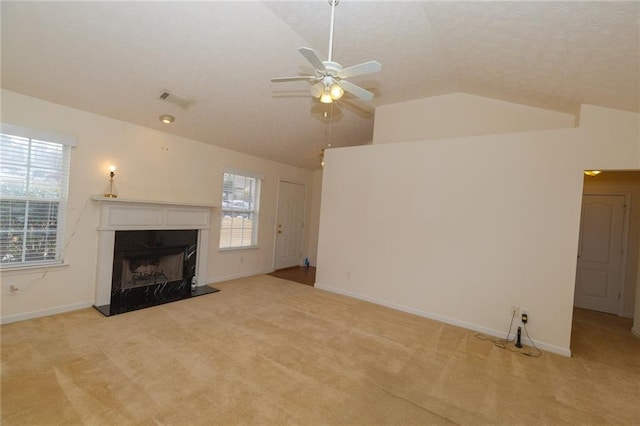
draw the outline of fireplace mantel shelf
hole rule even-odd
[[[94,201],[112,203],[116,204],[120,203],[135,204],[139,204],[154,205],[195,207],[210,208],[217,208],[218,206],[211,204],[202,203],[182,202],[168,201],[146,200],[137,199],[119,198],[114,198],[106,197],[99,195],[93,195],[89,198]]]

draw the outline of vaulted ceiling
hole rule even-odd
[[[309,169],[319,168],[319,153],[325,145],[344,146],[365,144],[371,141],[375,106],[455,92],[462,92],[575,114],[581,102],[637,112],[640,107],[640,2],[549,2],[543,1],[491,2],[373,1],[341,0],[336,9],[334,60],[346,66],[374,59],[382,63],[383,72],[350,79],[377,94],[372,102],[363,102],[348,95],[334,104],[324,105],[309,95],[310,82],[271,83],[269,78],[310,73],[311,67],[296,49],[305,45],[326,56],[328,50],[330,7],[327,0],[306,1],[102,2],[2,2],[2,88],[246,153]],[[162,89],[196,102],[188,110],[159,99]],[[174,124],[164,125],[157,118],[163,113],[176,116]]]

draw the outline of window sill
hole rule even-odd
[[[255,250],[259,248],[259,246],[255,245],[253,246],[238,247],[220,248],[217,250],[220,252],[230,252],[248,250]]]
[[[46,271],[66,268],[70,265],[67,263],[52,263],[50,264],[28,265],[24,265],[8,266],[0,267],[0,272],[4,275],[16,275],[34,273],[38,273],[42,271]]]

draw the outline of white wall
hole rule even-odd
[[[310,265],[315,267],[317,264],[317,250],[320,214],[321,197],[322,189],[322,169],[319,169],[313,172],[312,182],[310,190],[310,205],[309,203],[310,213],[308,216],[306,229],[308,233],[308,242],[307,247],[308,251],[306,256],[310,260]]]
[[[381,106],[376,108],[373,144],[436,139],[443,138],[468,136],[575,127],[575,115],[536,108],[463,93],[454,93],[406,102]]]
[[[640,235],[640,172],[628,172],[606,172],[594,177],[584,176],[584,194],[614,194],[628,196],[630,200],[627,211],[629,225],[625,251],[626,255],[626,272],[622,290],[623,302],[621,316],[630,318],[634,316],[636,289],[638,285],[638,263]]]
[[[531,317],[528,326],[532,338],[545,349],[566,355],[570,354],[570,338],[581,198],[584,168],[596,160],[610,168],[633,169],[639,166],[638,115],[584,105],[581,118],[611,116],[617,128],[608,128],[608,119],[588,124],[590,132],[577,128],[364,146],[331,150],[325,160],[318,255],[317,287],[354,296],[495,335],[504,335],[508,329],[511,305],[527,308]]]
[[[222,175],[224,166],[262,173],[266,176],[262,185],[259,224],[258,249],[223,252],[218,251],[220,213],[216,208],[212,215],[208,264],[208,283],[271,271],[273,264],[273,252],[275,241],[276,196],[280,179],[303,183],[310,187],[313,183],[313,172],[243,154],[90,113],[73,109],[3,90],[2,95],[2,122],[74,136],[78,139],[78,146],[72,150],[69,203],[65,234],[67,247],[64,254],[66,267],[34,270],[2,271],[2,318],[4,322],[89,306],[94,302],[97,247],[98,206],[88,198],[92,195],[104,193],[108,180],[108,166],[112,163],[117,166],[115,181],[118,195],[123,198],[221,204],[222,192]],[[13,294],[7,290],[11,284],[21,289]]]
[[[582,105],[580,112],[580,126],[583,136],[584,147],[579,153],[584,156],[585,170],[592,169],[606,170],[625,169],[638,169],[637,164],[640,160],[640,151],[638,147],[640,128],[639,114],[630,112],[599,107],[591,105]]]

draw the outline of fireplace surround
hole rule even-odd
[[[100,208],[99,240],[95,302],[94,307],[107,316],[113,315],[160,304],[219,291],[209,286],[199,284],[206,281],[210,214],[213,205],[164,202],[93,196],[92,200],[99,202]],[[192,289],[192,281],[197,286]]]

